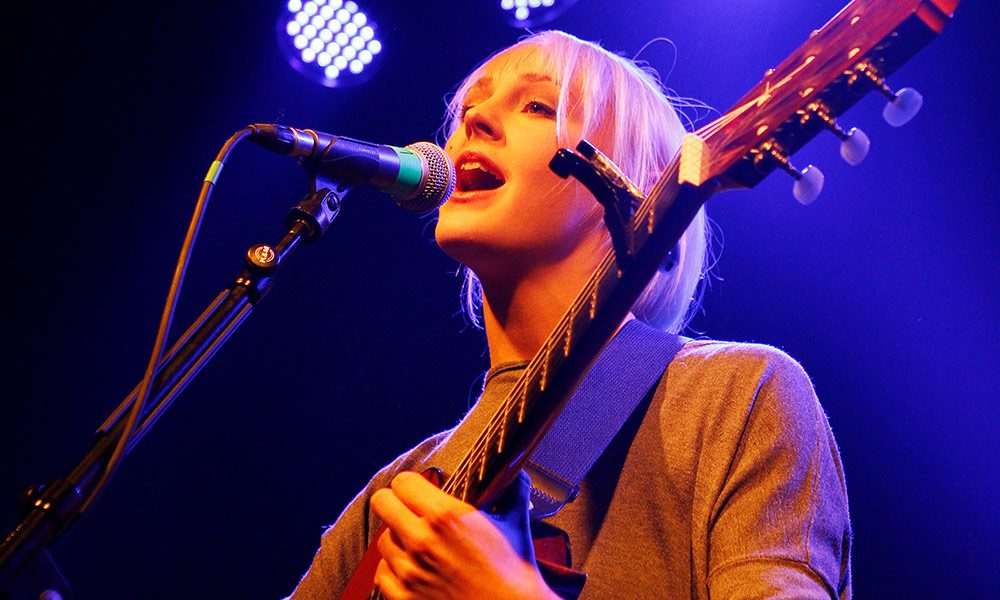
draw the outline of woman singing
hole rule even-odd
[[[466,78],[451,101],[446,150],[459,172],[456,192],[440,209],[435,237],[442,250],[465,266],[467,308],[485,328],[491,364],[481,397],[456,428],[431,437],[380,471],[323,535],[321,547],[291,598],[338,598],[381,525],[389,528],[377,541],[382,556],[374,581],[386,598],[558,598],[532,556],[498,527],[496,518],[437,489],[417,473],[431,465],[451,473],[612,246],[601,207],[581,184],[557,177],[547,165],[559,147],[573,147],[584,137],[605,153],[643,190],[649,190],[678,150],[685,129],[654,76],[628,60],[561,32],[546,32],[532,36],[494,55]],[[579,496],[545,521],[569,534],[573,567],[589,575],[580,598],[850,598],[850,535],[845,477],[833,435],[807,375],[793,359],[769,346],[689,339],[669,365],[665,377],[629,427],[623,428],[583,481]],[[705,216],[700,212],[625,320],[637,319],[663,331],[678,332],[685,326],[706,262]],[[510,509],[525,515],[524,476],[512,485]]]

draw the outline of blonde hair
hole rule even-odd
[[[483,75],[486,64],[515,49],[529,47],[560,87],[556,119],[557,140],[560,146],[573,147],[579,141],[567,139],[567,114],[571,107],[571,87],[582,122],[582,136],[593,141],[598,134],[610,145],[600,148],[639,188],[648,193],[679,149],[686,130],[654,70],[606,50],[597,44],[581,40],[565,32],[547,31],[532,35],[494,54],[474,69],[458,87],[449,104],[445,127],[448,137],[459,127],[464,99],[471,86]],[[700,285],[706,271],[708,228],[703,208],[698,213],[682,237],[669,264],[657,272],[633,307],[633,313],[641,320],[662,330],[678,333],[687,325],[699,303]],[[481,326],[482,289],[473,271],[464,266],[463,303],[468,317],[474,325]],[[601,210],[595,200],[595,211]]]

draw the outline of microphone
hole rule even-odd
[[[417,142],[403,148],[366,142],[307,129],[299,129],[277,124],[254,124],[249,126],[251,140],[268,150],[297,158],[303,166],[319,175],[352,185],[370,185],[393,196],[399,206],[409,211],[421,213],[435,209],[447,200],[455,189],[456,177],[454,165],[441,147],[429,142]]]

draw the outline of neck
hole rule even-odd
[[[495,248],[482,253],[467,252],[468,256],[456,256],[475,271],[482,287],[484,324],[490,355],[491,368],[506,362],[530,359],[536,354],[587,283],[594,275],[610,248],[610,236],[598,224],[570,243],[554,244],[521,252],[506,252]]]
[[[528,360],[537,353],[596,270],[597,261],[589,257],[602,256],[601,246],[595,245],[582,254],[589,260],[582,260],[580,255],[567,260],[518,271],[518,276],[511,277],[511,270],[504,271],[505,277],[491,277],[487,272],[480,279],[483,289],[483,306],[484,326],[489,347],[491,368],[506,362]],[[626,321],[632,318],[631,312]]]
[[[497,282],[483,281],[483,308],[484,326],[489,347],[491,368],[505,362],[530,359],[542,346],[550,333],[562,317],[586,282],[590,274],[569,274],[557,273],[536,273],[506,285],[501,285]]]

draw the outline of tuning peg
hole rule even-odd
[[[793,187],[793,195],[801,204],[806,205],[811,204],[818,196],[821,192],[825,181],[825,177],[821,170],[813,165],[809,165],[799,172],[794,170],[788,171],[797,179]]]
[[[786,172],[796,180],[793,186],[793,195],[802,205],[807,205],[813,202],[819,195],[823,188],[825,177],[820,169],[810,164],[800,171],[793,166],[778,144],[773,141],[765,143],[759,150],[758,160],[767,159]]]
[[[868,154],[870,147],[870,141],[867,135],[864,131],[857,128],[852,128],[846,133],[841,129],[839,130],[843,135],[840,147],[840,155],[850,166],[856,166],[862,162]]]
[[[862,162],[867,155],[870,148],[870,140],[863,130],[856,128],[846,131],[838,125],[834,117],[830,115],[829,110],[823,103],[818,101],[809,104],[802,112],[801,120],[803,124],[811,118],[818,118],[821,123],[841,140],[840,155],[850,166],[856,166]]]
[[[889,101],[883,110],[883,117],[892,126],[899,127],[907,123],[918,113],[922,106],[923,100],[922,95],[916,90],[912,88],[903,88],[893,94],[890,89]]]
[[[855,73],[849,79],[849,83],[853,84],[861,75],[871,82],[890,101],[883,110],[883,117],[892,126],[899,127],[910,121],[919,111],[922,106],[923,100],[922,95],[916,90],[912,88],[904,88],[895,93],[885,82],[885,78],[881,76],[878,70],[869,63],[864,62],[855,67]]]

